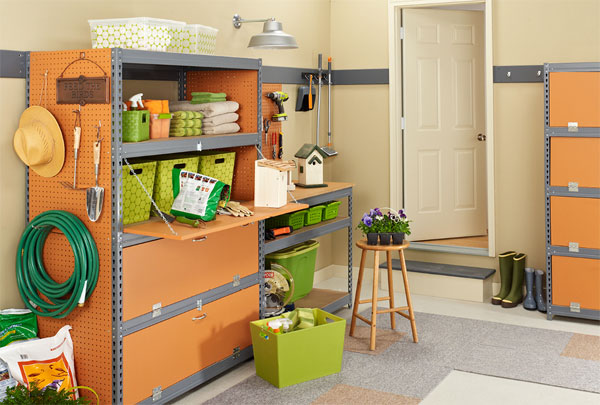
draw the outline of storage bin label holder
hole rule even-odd
[[[83,51],[79,58],[68,64],[60,75],[56,80],[56,90],[57,104],[77,104],[81,105],[90,104],[110,104],[110,78],[102,68],[95,62],[90,59],[85,58],[85,54]],[[88,77],[81,75],[75,78],[64,78],[63,76],[68,67],[80,61],[86,61],[95,64],[102,72],[104,76],[98,77]]]

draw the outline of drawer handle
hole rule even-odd
[[[207,240],[207,236],[205,236],[200,238],[194,239],[193,238],[192,242],[202,242],[206,240]]]
[[[246,227],[254,224],[254,222],[252,222],[248,223],[240,226],[242,227]]]
[[[192,318],[193,321],[200,320],[201,320],[207,317],[207,314],[206,313],[200,316],[201,317],[196,317]]]

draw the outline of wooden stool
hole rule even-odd
[[[376,320],[377,314],[390,313],[391,319],[391,328],[395,330],[395,321],[394,312],[410,320],[412,329],[413,341],[417,344],[418,338],[414,314],[411,301],[406,267],[403,250],[409,246],[409,241],[404,241],[403,245],[368,245],[365,239],[356,242],[357,246],[362,249],[362,253],[354,306],[350,330],[349,335],[353,337],[357,318],[371,325],[370,344],[370,350],[375,350],[376,336]],[[398,251],[402,268],[402,273],[406,296],[407,306],[403,307],[394,307],[394,299],[392,269],[392,251]],[[374,251],[373,290],[371,299],[360,300],[360,296],[364,272],[364,268],[367,251]],[[388,283],[389,291],[389,296],[383,297],[378,297],[379,267],[379,251],[385,251],[387,255]],[[372,312],[371,321],[358,314],[358,308],[359,304],[372,302]],[[389,300],[390,309],[377,310],[377,302]],[[401,311],[408,310],[408,314]]]

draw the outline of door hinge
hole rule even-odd
[[[241,275],[238,274],[234,275],[233,280],[233,287],[236,287],[240,285],[240,276]]]
[[[239,358],[241,354],[241,351],[239,345],[237,348],[236,346],[233,350],[232,358],[235,359]]]
[[[157,386],[159,387],[153,388],[152,393],[152,398],[153,402],[156,401],[160,400],[162,395],[162,390],[161,386]]]
[[[403,117],[401,117],[401,130],[405,130],[405,118]]]
[[[152,318],[154,318],[161,315],[161,309],[162,305],[160,302],[155,304],[152,307]]]
[[[402,40],[406,39],[405,38],[405,29],[404,27],[400,27],[399,33],[401,41]]]

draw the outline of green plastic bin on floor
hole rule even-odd
[[[313,240],[309,240],[300,244],[272,253],[265,255],[265,261],[266,269],[270,269],[271,263],[276,263],[286,268],[291,274],[295,282],[294,293],[290,302],[294,302],[310,293],[313,287],[317,250],[319,246],[319,242]]]
[[[255,365],[257,375],[279,388],[341,372],[346,320],[319,309],[313,309],[316,322],[316,327],[280,334],[275,334],[263,329],[268,321],[283,317],[279,316],[251,322],[250,325]]]

